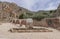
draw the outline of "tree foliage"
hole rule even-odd
[[[19,17],[19,19],[23,19],[24,17],[23,16],[25,15],[21,14]]]

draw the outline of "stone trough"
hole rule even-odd
[[[13,28],[8,31],[13,32],[19,32],[17,33],[26,32],[53,32],[53,31],[48,29],[42,28],[35,28],[31,29],[27,28],[29,29],[25,28]]]

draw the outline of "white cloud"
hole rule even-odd
[[[48,6],[45,10],[53,10],[57,9],[58,6],[60,2],[60,0],[59,0],[55,2],[50,2]]]
[[[26,6],[23,7],[30,8],[33,4],[34,6],[34,1],[32,0],[23,0],[21,1],[25,3],[22,4]]]
[[[24,0],[20,1],[23,2],[22,5],[23,6],[26,8],[31,9],[31,7],[39,0]],[[20,2],[20,4],[21,4],[21,3]]]
[[[0,0],[1,1],[13,2],[19,5],[20,6],[21,6],[30,10],[34,10],[32,11],[36,10],[34,11],[39,10],[47,10],[56,9],[58,5],[60,2],[60,0]]]
[[[1,1],[13,2],[12,0],[0,0]]]
[[[50,3],[48,7],[47,9],[46,7],[46,10],[50,10],[55,9],[58,7],[54,6],[53,7],[54,3]]]

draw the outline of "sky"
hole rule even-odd
[[[32,11],[45,10],[53,10],[57,9],[58,5],[60,4],[60,0],[0,0],[1,1],[5,2],[3,1],[7,2],[5,1],[9,2],[13,2],[17,4],[17,5],[27,9]]]

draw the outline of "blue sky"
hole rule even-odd
[[[26,8],[32,11],[45,10],[53,10],[57,8],[60,2],[60,0],[0,0],[1,1],[13,2],[17,4],[22,7]]]

